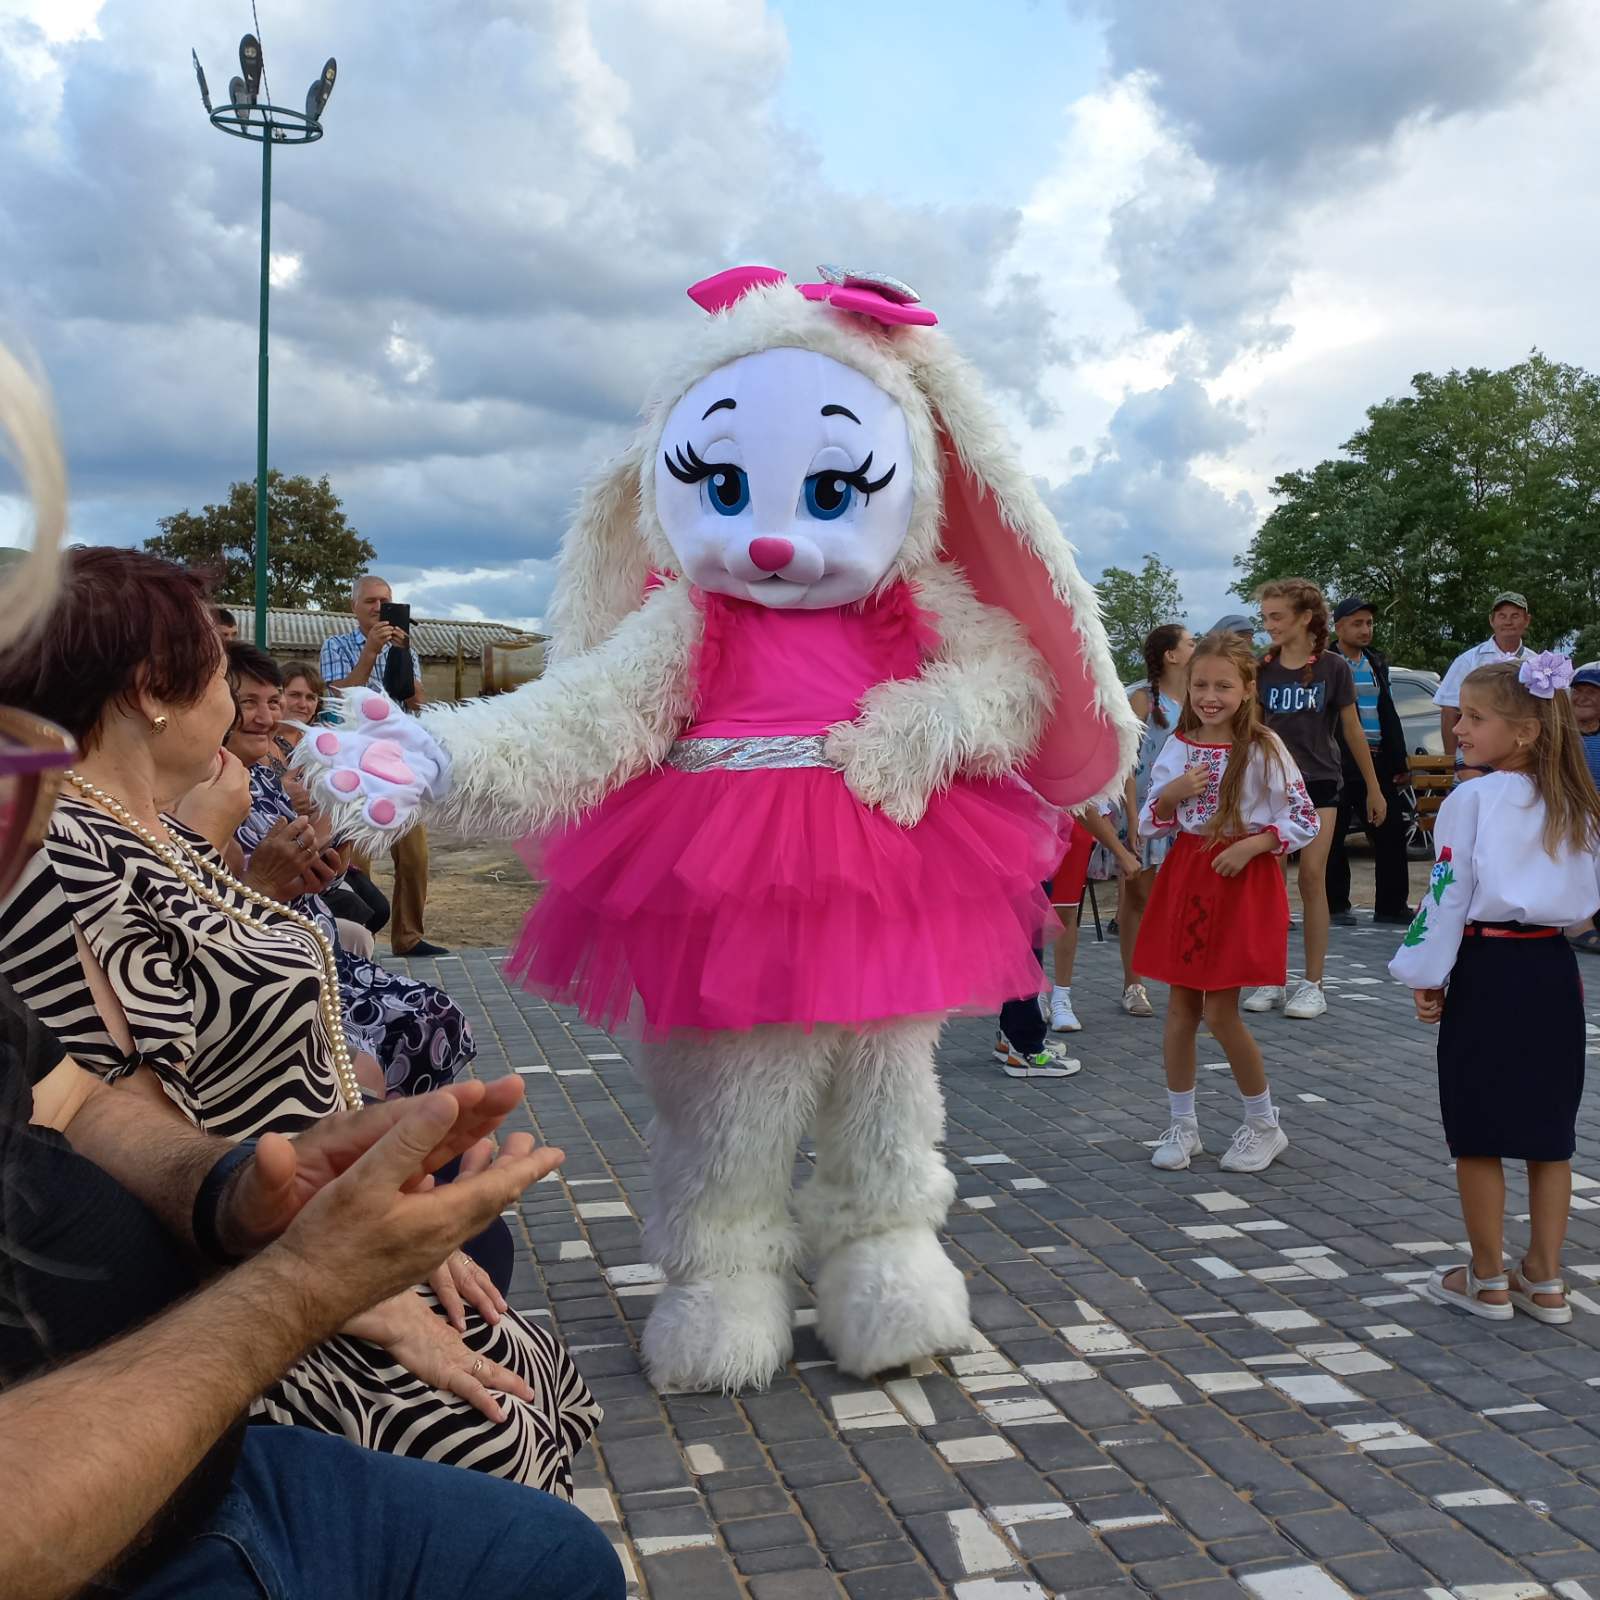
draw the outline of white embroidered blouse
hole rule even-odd
[[[1147,796],[1141,811],[1140,830],[1146,837],[1180,832],[1204,835],[1218,808],[1221,786],[1231,747],[1198,743],[1180,732],[1167,740],[1152,766]],[[1274,733],[1266,736],[1276,746],[1280,762],[1270,764],[1260,744],[1251,750],[1241,798],[1241,812],[1245,836],[1271,831],[1278,838],[1278,855],[1299,850],[1316,838],[1320,821],[1293,758]],[[1202,793],[1180,805],[1173,819],[1164,821],[1155,816],[1155,805],[1166,785],[1194,766],[1204,766],[1208,781]]]
[[[1447,797],[1437,816],[1434,835],[1437,858],[1417,915],[1388,969],[1394,978],[1414,989],[1442,988],[1456,962],[1467,922],[1517,922],[1560,929],[1588,919],[1600,905],[1600,853],[1563,850],[1553,859],[1543,847],[1545,808],[1529,778],[1519,773],[1494,772],[1460,786]]]

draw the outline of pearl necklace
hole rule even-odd
[[[254,906],[291,922],[314,938],[321,956],[320,1011],[331,1049],[338,1088],[347,1109],[359,1109],[363,1102],[344,1032],[344,1020],[334,945],[314,920],[247,886],[220,864],[206,859],[177,836],[165,842],[138,821],[116,797],[92,783],[76,771],[69,770],[65,777],[84,796],[101,807],[151,849],[195,895],[231,919],[270,932],[269,926],[232,904],[193,869],[201,868]]]

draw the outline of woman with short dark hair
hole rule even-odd
[[[153,556],[127,549],[77,549],[65,561],[61,596],[39,631],[0,655],[0,701],[60,722],[83,752],[51,819],[49,835],[0,911],[0,973],[80,1064],[133,1092],[155,1093],[204,1130],[235,1139],[294,1132],[362,1101],[345,1029],[336,950],[316,920],[243,884],[208,840],[170,815],[179,796],[244,774],[220,749],[236,717],[222,649],[198,578]],[[571,1458],[592,1431],[599,1411],[559,1342],[491,1299],[438,1316],[435,1297],[420,1288],[383,1303],[295,1365],[251,1410],[256,1419],[309,1427],[403,1454],[462,1464],[569,1496]],[[463,1268],[455,1289],[473,1298],[476,1282]]]

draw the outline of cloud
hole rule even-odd
[[[1022,220],[1004,200],[949,207],[897,204],[829,185],[814,147],[773,110],[789,57],[784,20],[761,0],[447,0],[354,0],[332,12],[311,0],[278,0],[263,21],[267,78],[279,101],[293,104],[330,51],[342,68],[319,144],[273,152],[272,462],[286,472],[326,473],[384,560],[476,572],[550,557],[580,485],[632,427],[649,375],[695,316],[685,286],[734,260],[764,260],[809,277],[820,257],[903,268],[942,315],[976,331],[964,345],[993,383],[1043,420],[1042,373],[1062,358],[1036,279],[996,272]],[[211,501],[253,470],[260,149],[207,127],[188,64],[193,43],[219,96],[233,70],[234,38],[208,0],[177,0],[157,8],[109,6],[75,29],[0,28],[0,246],[7,264],[0,311],[37,349],[56,386],[75,477],[79,536],[129,540],[154,531],[147,514]],[[45,15],[52,0],[8,0]]]

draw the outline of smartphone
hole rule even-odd
[[[411,609],[409,603],[386,601],[380,604],[379,618],[380,622],[392,625],[409,635],[411,623]]]

